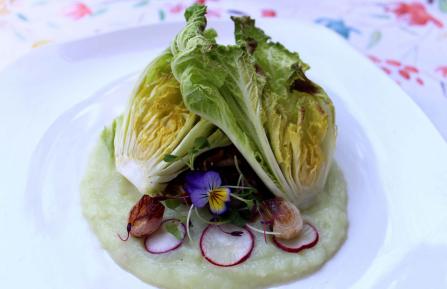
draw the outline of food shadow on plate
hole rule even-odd
[[[333,288],[347,288],[358,280],[369,268],[384,242],[388,225],[386,193],[382,185],[376,163],[375,152],[367,135],[359,123],[348,110],[345,104],[338,94],[326,88],[336,107],[336,120],[338,128],[337,144],[335,158],[344,173],[348,189],[348,216],[349,226],[347,239],[334,259],[330,260],[327,265],[342,268],[345,273],[331,276],[329,285],[337,285]]]

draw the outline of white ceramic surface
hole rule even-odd
[[[84,170],[88,154],[101,129],[122,111],[138,72],[158,53],[165,48],[182,25],[174,23],[127,30],[37,50],[5,69],[0,75],[0,157],[1,161],[0,222],[3,233],[0,243],[0,288],[146,288],[150,287],[118,267],[101,248],[81,214],[78,186]],[[280,288],[447,288],[447,145],[427,118],[396,84],[334,34],[322,28],[289,21],[259,22],[274,39],[299,52],[303,59],[311,65],[310,77],[325,87],[335,102],[339,132],[336,157],[344,172],[348,183],[350,225],[347,240],[338,253],[322,269],[306,278]],[[222,43],[232,43],[232,23],[218,22],[210,25],[217,28]]]

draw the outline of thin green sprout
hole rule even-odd
[[[252,200],[249,200],[245,199],[235,194],[231,193],[229,194],[236,199],[237,199],[245,203],[246,203]]]
[[[256,189],[252,187],[242,186],[238,186],[224,185],[226,186],[221,186],[223,187],[237,189],[243,189],[254,190]]]
[[[241,170],[240,170],[237,157],[238,156],[234,155],[234,161],[237,172],[238,170],[239,175],[238,182],[237,181],[237,186],[240,186],[241,183],[245,177]]]
[[[189,209],[186,221],[186,227],[187,235],[190,241],[193,242],[193,240],[190,234],[189,226],[190,222],[190,219],[194,205],[191,205],[190,209]]]
[[[255,227],[248,224],[246,224],[246,226],[253,230],[253,231],[264,234],[264,233],[268,235],[280,235],[280,233],[278,232],[273,232],[261,230]]]

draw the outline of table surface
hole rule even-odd
[[[91,0],[79,1],[57,0],[0,0],[0,71],[29,51],[49,44],[58,43],[127,28],[169,21],[182,21],[184,9],[194,2],[205,3],[208,7],[208,18],[213,19],[225,19],[232,15],[249,15],[255,18],[281,18],[296,19],[324,26],[334,31],[365,55],[401,86],[426,114],[447,141],[447,0],[410,1],[362,0],[318,0],[314,1],[272,0],[248,0],[244,1],[226,0],[179,1],[165,0]]]

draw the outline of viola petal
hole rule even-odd
[[[189,195],[194,206],[201,208],[205,206],[208,202],[208,190],[203,188],[196,187],[192,185],[187,183],[186,185],[185,183],[185,189]]]
[[[209,185],[209,189],[212,190],[219,187],[221,184],[221,180],[220,176],[217,172],[213,171],[209,171],[205,174],[204,178]]]
[[[185,180],[188,185],[209,190],[211,190],[220,186],[221,184],[221,179],[218,173],[214,171],[209,171],[205,172],[195,171],[196,172],[191,172],[186,175]]]
[[[191,201],[194,205],[195,206],[199,208],[203,208],[208,202],[208,196],[206,193],[204,194],[200,192],[191,195]]]
[[[219,189],[215,194],[214,199],[220,202],[225,202],[229,200],[229,189],[219,187],[221,184],[221,179],[218,173],[214,171],[202,172],[195,171],[190,173],[186,175],[184,188],[189,195],[193,204],[197,207],[201,208],[205,206],[209,201],[209,196],[211,192],[217,188]],[[217,205],[217,211],[221,211],[222,209],[220,205]]]
[[[230,199],[230,189],[226,188],[218,188],[211,191],[210,190],[208,202],[209,200],[209,203],[211,212],[218,215],[222,214],[226,211],[227,207],[227,203]]]
[[[193,188],[200,188],[208,191],[209,185],[207,179],[205,178],[206,174],[206,172],[194,171],[196,172],[191,172],[186,175],[185,180],[185,188],[187,191],[186,187]]]
[[[220,200],[224,202],[228,202],[230,199],[230,192],[231,192],[229,188],[221,187],[217,188],[210,192],[210,197],[213,197]]]
[[[227,204],[225,202],[219,203],[214,202],[210,202],[210,210],[213,214],[218,215],[220,215],[226,212],[227,208]]]

